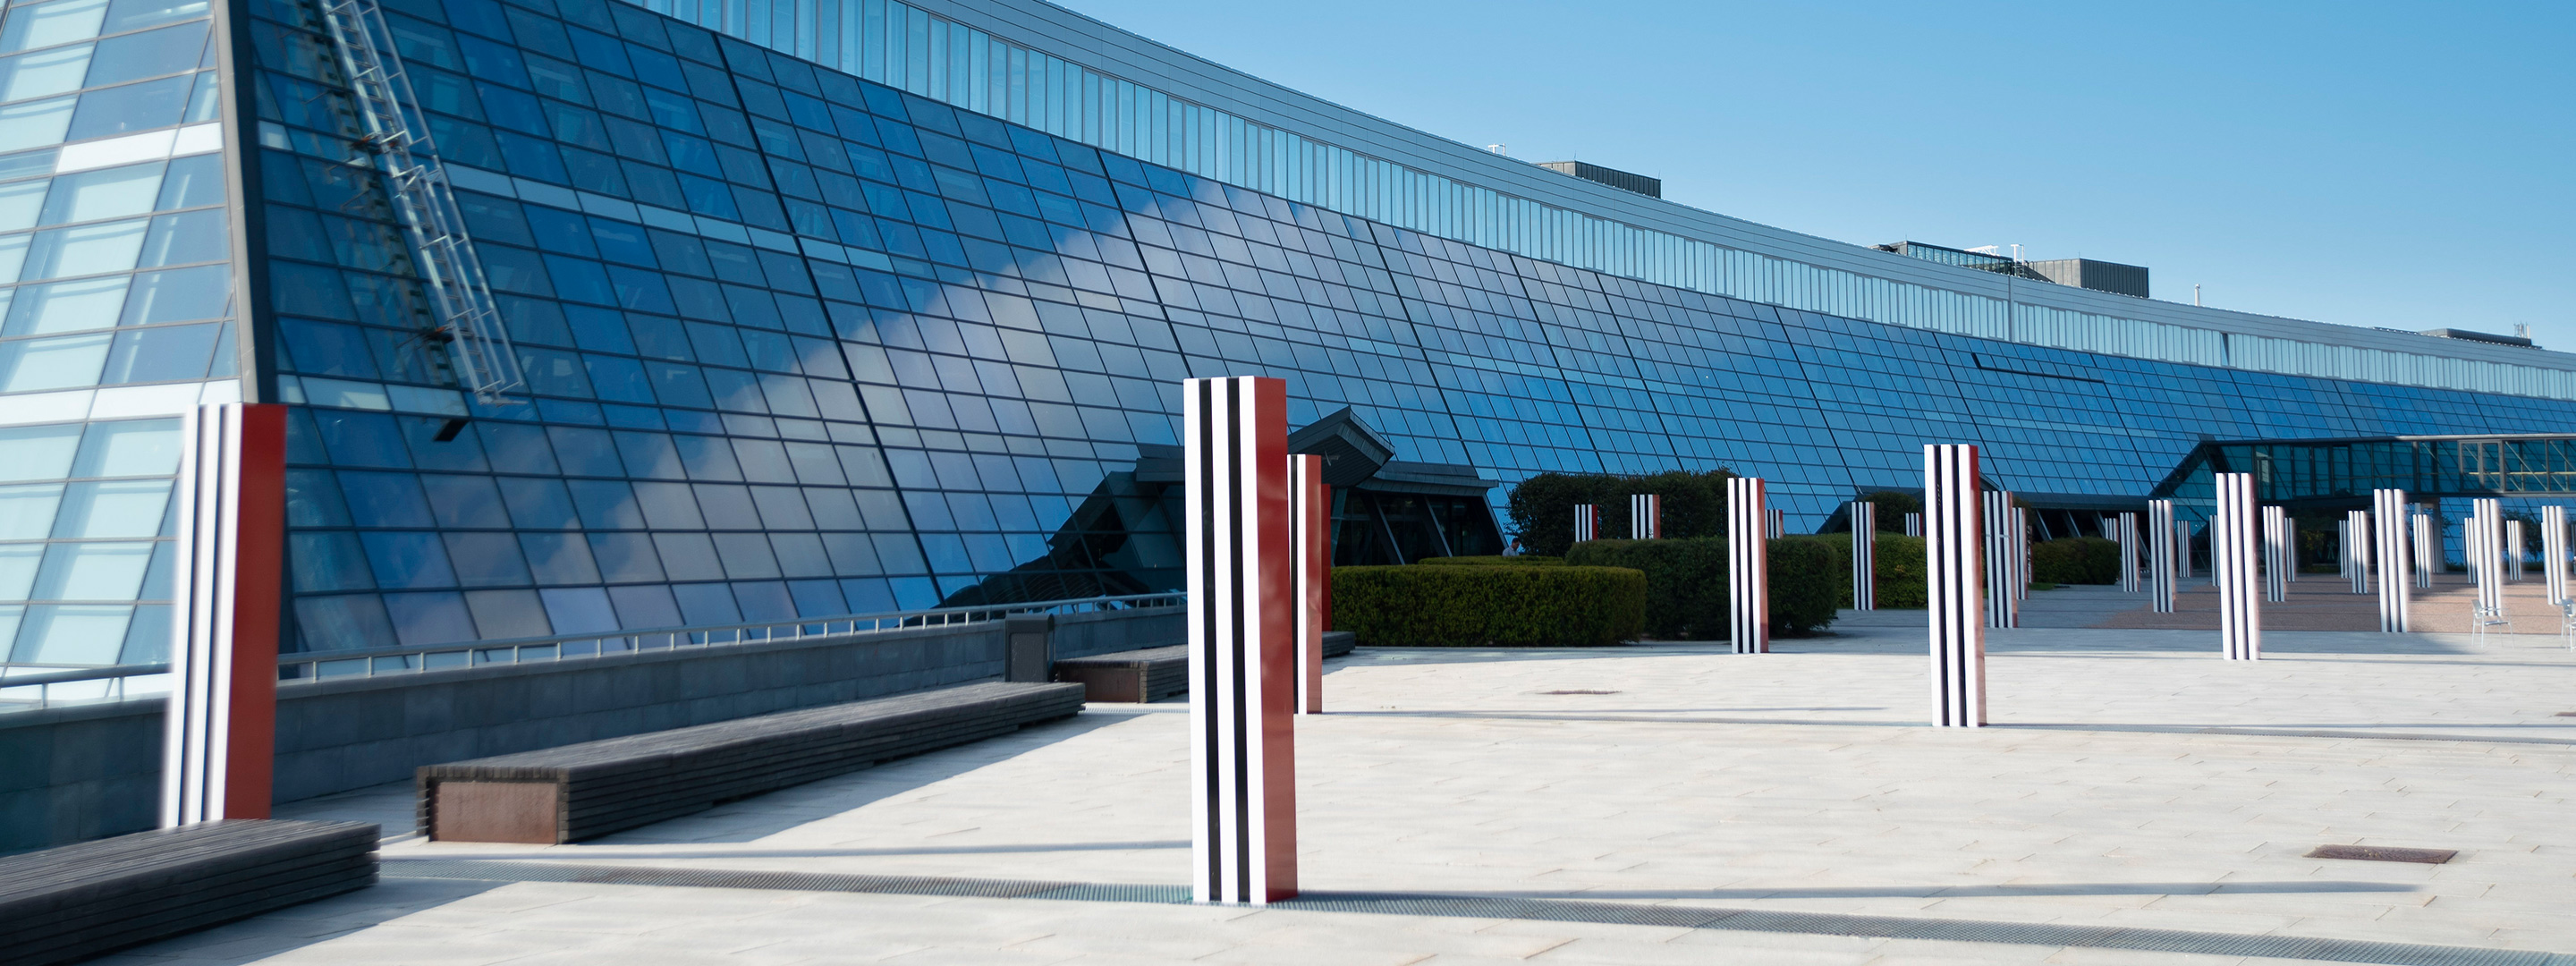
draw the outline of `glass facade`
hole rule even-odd
[[[77,665],[159,660],[166,639],[171,544],[165,517],[177,456],[177,412],[192,404],[239,398],[239,352],[232,308],[233,261],[221,116],[223,53],[206,0],[45,0],[11,4],[0,21],[0,639],[8,662]]]
[[[1041,129],[1025,100],[993,101],[989,49],[980,111],[850,74],[610,0],[398,0],[383,11],[434,153],[443,160],[529,384],[525,402],[485,406],[457,389],[389,199],[369,165],[334,45],[309,1],[248,0],[233,66],[247,111],[232,183],[194,99],[92,139],[161,131],[162,154],[72,170],[57,162],[87,141],[0,157],[0,200],[22,258],[1,359],[0,404],[0,639],[13,663],[100,663],[149,655],[156,602],[175,409],[118,399],[185,383],[189,402],[239,390],[234,356],[290,410],[290,649],[326,650],[799,618],[967,603],[1174,589],[1169,493],[1144,464],[1171,457],[1181,378],[1255,373],[1286,379],[1299,425],[1349,406],[1406,461],[1470,466],[1507,486],[1536,472],[1731,468],[1768,478],[1794,529],[1810,529],[1860,489],[1918,486],[1922,443],[1979,442],[1992,479],[2021,492],[2142,496],[2202,439],[2536,431],[2566,424],[2576,402],[2272,372],[2039,344],[2125,337],[2101,332],[2055,339],[1876,322],[1649,281],[1354,214]],[[97,90],[122,90],[109,44],[184,20],[206,37],[205,8],[101,34],[130,0],[52,0],[9,8],[7,36],[33,56],[82,47],[88,76],[27,82],[75,136]],[[259,284],[248,351],[232,350],[223,298],[175,276],[229,272],[228,197],[248,223],[234,245]],[[52,286],[109,280],[120,302],[57,316]],[[44,18],[82,2],[101,12],[63,28]]]

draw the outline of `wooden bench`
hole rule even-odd
[[[371,823],[244,820],[125,835],[0,858],[0,961],[26,966],[72,961],[374,885],[379,827]]]
[[[1054,661],[1054,675],[1057,681],[1084,684],[1088,700],[1102,702],[1153,702],[1184,693],[1188,690],[1188,655],[1185,643]],[[1347,655],[1355,645],[1354,632],[1329,632],[1323,635],[1323,652],[1327,658]]]
[[[419,768],[416,775],[418,831],[437,840],[557,844],[578,841],[706,810],[720,803],[865,768],[875,763],[1008,734],[1021,726],[1077,714],[1084,694],[1078,686],[1046,683],[984,683],[781,713]]]

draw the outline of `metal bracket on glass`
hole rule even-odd
[[[375,0],[318,0],[365,132],[357,143],[373,156],[436,312],[437,325],[427,336],[450,350],[461,386],[487,406],[521,402],[508,395],[525,387],[519,364],[461,215],[424,124],[414,123],[417,104]]]

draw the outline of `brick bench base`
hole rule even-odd
[[[1084,698],[1077,686],[1043,683],[985,683],[815,708],[420,768],[417,773],[418,830],[434,840],[554,843],[583,840],[712,808],[716,804],[853,771],[879,762],[1004,735],[1024,725],[1074,715]]]
[[[1054,661],[1055,680],[1084,685],[1089,702],[1153,702],[1187,692],[1188,656],[1186,645],[1172,645]],[[1347,655],[1356,644],[1353,632],[1327,632],[1323,637],[1323,652],[1327,658]]]

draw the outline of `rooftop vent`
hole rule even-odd
[[[2447,328],[2424,330],[2419,334],[2430,336],[2503,345],[2530,347],[2535,345],[2532,339],[2522,336],[2510,336]]]
[[[1579,161],[1542,162],[1538,166],[1564,174],[1656,198],[1661,198],[1661,180]]]
[[[1880,250],[1951,265],[2070,286],[2144,298],[2149,296],[2149,270],[2145,267],[2085,259],[2064,259],[2041,261],[2022,261],[2000,254],[1993,246],[1977,249],[1959,249],[1908,241],[1874,246]]]

